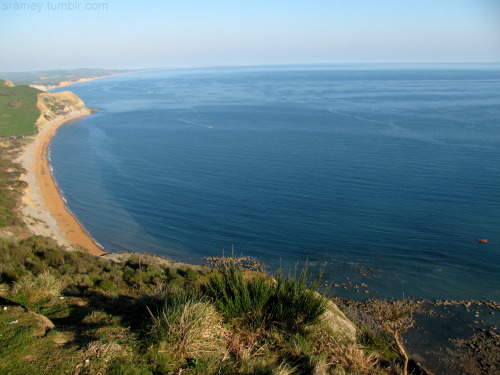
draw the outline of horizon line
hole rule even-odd
[[[250,67],[261,67],[284,66],[323,66],[346,65],[412,65],[416,64],[421,65],[471,65],[500,64],[500,61],[458,61],[448,62],[444,61],[440,62],[426,61],[403,62],[391,61],[385,62],[293,62],[289,63],[285,62],[275,63],[256,63],[252,64],[248,63],[236,64],[205,64],[183,65],[175,65],[159,67],[125,68],[104,68],[90,67],[68,68],[56,68],[36,70],[2,71],[0,73],[35,73],[61,71],[92,70],[103,70],[127,72],[136,72],[175,69],[209,68]]]

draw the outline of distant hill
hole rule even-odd
[[[82,69],[68,70],[34,71],[26,72],[6,72],[0,73],[0,77],[7,79],[18,85],[32,85],[57,86],[62,82],[75,82],[84,78],[94,78],[130,72],[135,70],[116,70],[81,68]]]
[[[27,136],[35,134],[37,131],[35,124],[40,115],[40,111],[37,106],[38,95],[43,91],[25,85],[17,86],[13,86],[7,81],[0,79],[0,137],[17,136]]]

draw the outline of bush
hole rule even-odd
[[[281,271],[278,272],[276,288],[266,307],[266,314],[271,321],[279,322],[287,326],[287,328],[296,330],[301,326],[306,326],[317,322],[319,318],[326,310],[327,300],[316,292],[321,278],[321,273],[311,286],[307,287],[307,268],[304,268],[298,278],[294,275],[294,277],[284,278]]]
[[[221,272],[215,271],[210,275],[209,280],[206,286],[206,292],[213,302],[216,307],[224,316],[232,318],[246,318],[248,323],[255,326],[261,326],[264,322],[264,307],[275,290],[275,286],[270,281],[259,277],[245,280],[242,269],[233,265],[223,269]]]
[[[315,323],[326,310],[327,300],[316,292],[321,275],[317,279],[309,288],[307,284],[307,268],[304,268],[299,277],[284,278],[282,272],[278,272],[277,279],[274,283],[262,276],[245,279],[243,270],[233,265],[212,273],[206,286],[206,292],[218,310],[225,316],[231,318],[243,318],[250,326],[257,327],[275,325],[289,329],[296,330],[300,327]]]
[[[108,280],[100,280],[95,283],[96,288],[97,288],[107,293],[109,293],[113,294],[118,292],[118,290],[117,286],[114,281]]]
[[[184,278],[190,279],[193,280],[197,280],[199,277],[199,275],[192,267],[186,266],[182,267],[177,269],[177,274]]]

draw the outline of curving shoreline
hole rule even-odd
[[[52,237],[61,245],[72,247],[80,247],[92,255],[100,255],[106,253],[89,235],[66,207],[51,173],[49,167],[49,162],[47,153],[50,142],[57,129],[68,121],[91,114],[88,109],[74,112],[66,116],[57,118],[40,126],[38,134],[34,137],[34,141],[28,145],[22,153],[19,160],[27,172],[22,179],[29,184],[23,195],[23,202],[21,210],[29,229],[35,234]]]

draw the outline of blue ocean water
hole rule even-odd
[[[326,269],[324,279],[339,283],[367,276],[370,294],[397,298],[407,296],[436,299],[500,299],[500,65],[329,65],[181,69],[128,74],[74,85],[70,89],[99,112],[60,127],[50,146],[53,173],[71,211],[95,239],[110,251],[132,250],[153,252],[184,261],[201,263],[204,257],[234,254],[257,257],[273,269],[307,261],[314,267]],[[478,244],[478,238],[488,238],[488,244]]]

